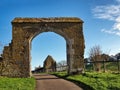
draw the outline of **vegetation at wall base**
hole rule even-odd
[[[32,78],[12,78],[4,77],[0,77],[0,90],[34,90],[35,88],[35,80],[32,76]]]
[[[67,73],[65,72],[57,72],[53,74],[59,77],[62,77],[63,78],[71,81],[75,83],[76,83],[85,90],[120,90],[120,74],[103,73],[91,72],[87,72],[81,75],[73,75],[67,76]]]

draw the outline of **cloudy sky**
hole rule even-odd
[[[81,18],[84,22],[84,29],[83,27],[86,48],[85,49],[85,57],[88,57],[88,52],[90,48],[96,45],[100,45],[103,51],[104,52],[113,55],[119,52],[120,52],[120,41],[119,43],[120,37],[120,0],[1,0],[0,5],[0,52],[1,54],[4,46],[4,45],[8,45],[11,42],[12,38],[12,30],[11,21],[16,17],[77,17]],[[31,63],[33,68],[36,66],[40,65],[42,66],[44,59],[49,55],[53,56],[53,57],[57,62],[61,60],[66,60],[66,42],[63,37],[59,35],[52,32],[48,32],[50,33],[43,33],[35,37],[32,42],[32,48],[31,53],[32,57],[32,61]]]

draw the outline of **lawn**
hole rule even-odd
[[[35,88],[35,79],[33,78],[10,78],[4,77],[0,77],[0,90],[34,90]]]
[[[87,72],[81,75],[76,75],[66,76],[68,75],[64,72],[55,72],[57,73],[53,73],[56,75],[64,78],[71,81],[75,82],[80,85],[84,86],[83,88],[86,90],[120,90],[120,74],[103,73],[89,72]]]

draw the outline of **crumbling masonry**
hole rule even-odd
[[[84,60],[84,51],[85,45],[84,45],[83,26],[83,21],[78,18],[70,18],[66,17],[64,18],[15,18],[12,22],[12,42],[8,45],[10,46],[5,46],[4,49],[2,56],[2,61],[6,61],[7,63],[7,65],[5,71],[1,74],[11,77],[30,77],[31,75],[31,70],[30,66],[31,60],[31,53],[30,55],[31,45],[32,39],[42,32],[54,32],[62,36],[66,41],[67,56],[68,72],[70,74],[77,71],[78,70],[83,71]]]

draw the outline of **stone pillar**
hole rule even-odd
[[[25,32],[22,28],[23,27],[17,24],[14,24],[13,22],[13,42],[12,49],[13,47],[12,55],[14,63],[15,71],[14,69],[13,75],[16,77],[26,77],[31,76],[29,74],[31,73],[28,72],[29,68],[28,70],[29,66],[29,62],[30,64],[29,59],[29,51],[30,53],[29,47],[29,43],[28,38],[24,38],[26,37],[26,33]]]
[[[84,38],[82,32],[83,34],[82,28],[82,24],[79,24],[76,28],[75,30],[76,32],[74,36],[75,36],[74,39],[74,44],[72,46],[73,50],[74,48],[73,61],[73,66],[72,64],[73,68],[73,73],[76,72],[76,73],[80,73],[84,72],[84,49],[85,47],[84,42]]]
[[[68,66],[68,74],[71,74],[73,70],[72,71],[73,67],[73,65],[74,57],[73,59],[74,53],[74,48],[73,50],[72,46],[74,43],[74,39],[69,39],[67,46],[67,54]]]

